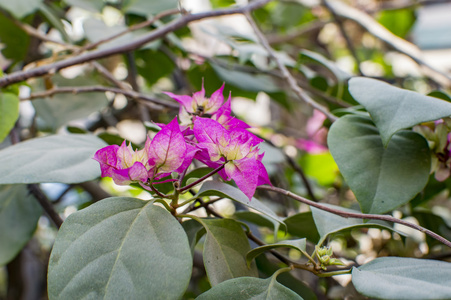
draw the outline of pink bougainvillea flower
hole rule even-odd
[[[124,141],[121,146],[114,145],[108,146],[99,150],[95,153],[94,159],[100,163],[102,177],[111,177],[116,184],[123,185],[129,184],[134,181],[146,182],[148,178],[148,171],[150,170],[150,166],[148,163],[148,159],[147,146],[142,150],[133,150],[130,144],[128,147]],[[146,146],[150,145],[150,141],[147,137]]]
[[[216,121],[211,119],[197,117],[194,122],[194,134],[198,142],[197,146],[206,152],[197,156],[197,158],[208,157],[209,161],[203,160],[208,166],[225,164],[224,170],[222,170],[218,173],[226,180],[233,179],[237,185],[249,199],[251,199],[257,186],[263,184],[270,184],[267,172],[261,161],[263,155],[260,155],[257,146],[262,140],[249,132],[241,128],[233,129],[229,131]]]
[[[323,126],[326,116],[321,112],[317,110],[313,110],[313,116],[308,120],[306,129],[308,138],[306,139],[298,139],[296,142],[296,146],[300,149],[304,150],[309,153],[313,154],[317,154],[322,153],[328,150],[326,146],[327,134],[327,129]]]
[[[133,150],[130,145],[127,147],[124,141],[120,147],[116,145],[108,146],[97,151],[94,157],[100,164],[102,177],[112,177],[115,183],[122,185],[129,184],[132,182],[145,182],[163,177],[178,169],[183,165],[189,165],[192,161],[186,162],[187,145],[175,117],[171,122],[158,132],[152,140],[147,138],[144,149],[140,150]],[[194,155],[195,154],[191,154],[191,160]]]
[[[244,129],[252,127],[246,123],[236,118],[231,115],[231,95],[230,93],[228,99],[211,117],[211,119],[215,120],[218,122],[228,130],[235,128],[242,128]]]
[[[224,101],[223,92],[224,84],[208,98],[205,95],[205,91],[203,81],[201,91],[195,92],[192,97],[185,95],[176,95],[169,92],[164,93],[168,95],[177,101],[181,104],[180,113],[181,120],[182,119],[186,118],[187,114],[212,114],[216,112],[222,105]]]

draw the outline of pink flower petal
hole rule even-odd
[[[257,186],[259,173],[255,171],[259,168],[256,159],[249,158],[245,158],[240,160],[228,162],[225,166],[225,170],[226,174],[232,178],[235,182],[239,189],[251,200],[255,192]]]

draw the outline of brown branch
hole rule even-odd
[[[300,99],[308,104],[314,108],[320,111],[326,115],[331,122],[337,120],[337,117],[330,113],[328,109],[314,101],[305,91],[301,89],[297,83],[295,78],[291,74],[286,67],[277,56],[275,52],[269,44],[267,40],[262,33],[248,11],[244,12],[244,14],[252,27],[260,42],[265,49],[268,53],[270,58],[274,60],[282,73],[283,78],[287,81],[290,87]]]
[[[372,35],[390,46],[397,51],[406,55],[413,59],[418,64],[425,67],[429,72],[428,76],[448,87],[451,86],[451,76],[437,69],[425,61],[422,57],[422,53],[418,47],[411,43],[393,34],[367,14],[340,1],[330,1],[329,5],[338,16],[354,21]]]
[[[401,224],[419,231],[424,233],[437,240],[442,243],[451,248],[451,242],[443,237],[437,234],[430,230],[418,225],[402,220],[393,217],[388,215],[367,214],[363,213],[357,213],[347,212],[337,209],[332,208],[319,203],[317,203],[302,197],[291,192],[280,188],[264,185],[256,187],[259,189],[262,189],[271,191],[285,195],[297,201],[340,216],[346,218],[370,219],[375,220],[381,220]]]
[[[80,86],[78,87],[65,87],[55,88],[48,90],[40,92],[33,93],[26,97],[21,97],[20,100],[31,100],[35,99],[40,98],[50,97],[56,94],[66,93],[79,94],[77,93],[100,92],[111,92],[117,94],[123,94],[124,96],[139,100],[144,100],[144,102],[150,102],[166,107],[175,109],[180,107],[175,103],[165,101],[146,95],[130,90],[125,90],[117,88],[100,86]]]
[[[88,44],[79,49],[79,52],[84,52],[84,51],[93,49],[97,47],[102,44],[103,44],[120,37],[128,33],[147,27],[151,25],[156,21],[164,17],[182,12],[178,9],[169,9],[171,10],[164,11],[158,14],[154,17],[141,23],[134,25],[129,27],[125,30],[113,35],[106,38],[90,44]]]
[[[235,14],[242,14],[260,8],[272,0],[256,0],[247,5],[235,8],[223,9],[213,11],[194,14],[187,14],[137,39],[127,43],[110,48],[93,51],[66,59],[50,64],[23,71],[15,72],[0,78],[0,87],[2,87],[29,79],[30,78],[42,76],[48,74],[52,74],[62,69],[75,65],[81,64],[102,58],[108,57],[116,54],[128,52],[139,48],[149,42],[162,37],[169,33],[181,28],[192,22],[208,18],[216,17]]]
[[[37,199],[39,203],[49,217],[57,227],[58,228],[60,228],[63,222],[62,218],[59,215],[55,210],[46,195],[43,193],[38,184],[30,184],[26,186],[28,187],[28,189],[33,196]]]

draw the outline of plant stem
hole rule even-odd
[[[401,224],[419,231],[422,232],[439,241],[445,245],[451,248],[451,242],[443,237],[437,234],[430,230],[418,225],[402,220],[393,217],[388,215],[367,214],[363,213],[357,213],[347,212],[337,209],[326,206],[312,201],[302,197],[291,192],[280,188],[264,185],[257,188],[271,191],[285,195],[295,200],[303,203],[317,208],[340,216],[346,218],[370,219],[377,220],[381,220]]]
[[[59,229],[64,221],[62,219],[53,207],[46,195],[43,193],[38,184],[29,184],[27,187],[30,192],[38,201],[46,213],[53,222],[57,227]]]
[[[225,163],[213,170],[204,176],[192,183],[186,186],[179,189],[178,190],[179,193],[181,193],[191,188],[200,183],[211,176],[215,174],[224,168],[225,164]]]

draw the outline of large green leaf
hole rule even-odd
[[[190,280],[192,267],[192,258],[187,236],[178,221],[166,210],[148,201],[124,197],[105,199],[69,216],[63,224],[58,234],[50,257],[48,279],[49,299],[177,299],[182,296]]]
[[[0,184],[33,183],[53,182],[64,183],[77,183],[92,180],[100,176],[100,168],[98,163],[92,159],[93,156],[98,149],[107,146],[103,141],[92,135],[81,135],[72,134],[68,135],[56,135],[28,140],[1,150],[0,151],[0,163],[2,170],[0,174]]]
[[[450,299],[451,295],[451,263],[446,262],[422,259],[391,257],[382,257],[374,260],[358,268],[353,268],[352,273],[352,281],[356,289],[365,296],[383,299],[419,299],[423,300],[428,299]]]
[[[16,94],[8,93],[0,93],[0,144],[4,140],[14,126],[19,116],[19,99]]]
[[[15,1],[7,0],[0,0],[0,7],[1,7],[8,11],[17,18],[21,19],[22,18],[38,9],[40,5],[43,0],[13,0]]]
[[[102,0],[64,0],[68,5],[73,6],[79,7],[95,13],[101,12],[102,9],[104,5],[104,1]]]
[[[272,219],[276,221],[281,225],[285,226],[281,218],[276,215],[273,211],[257,199],[253,197],[250,202],[248,197],[239,189],[227,184],[217,181],[205,181],[199,191],[195,196],[196,198],[204,196],[218,196],[228,198],[238,202],[263,214]],[[277,231],[277,227],[275,230]]]
[[[232,219],[202,219],[201,222],[207,231],[203,254],[204,263],[211,286],[214,286],[226,280],[239,277],[247,276],[258,277],[258,271],[254,262],[250,267],[247,266],[245,257],[250,248],[249,242],[240,224]]]
[[[427,142],[421,135],[410,131],[402,131],[393,136],[387,148],[384,147],[377,129],[369,118],[363,116],[347,115],[335,122],[329,131],[328,142],[330,150],[343,176],[355,195],[360,204],[362,211],[366,213],[385,213],[407,202],[423,189],[428,180],[430,167],[430,156]]]
[[[299,251],[303,254],[305,255],[306,247],[306,240],[304,237],[303,239],[293,240],[286,240],[271,244],[267,244],[253,249],[247,253],[246,258],[247,263],[250,264],[253,259],[259,255],[263,253],[272,249],[281,248],[291,248]]]
[[[96,93],[62,94],[57,94],[50,98],[32,100],[32,103],[39,118],[44,121],[43,125],[45,129],[49,129],[54,131],[61,126],[66,124],[70,121],[87,117],[91,114],[98,111],[107,106],[108,102],[105,93],[94,92]],[[80,86],[91,85],[93,84],[93,80],[89,78],[78,77],[70,80],[60,77],[54,77],[53,83],[60,86]]]
[[[42,210],[36,199],[29,193],[25,185],[0,185],[0,266],[5,264],[12,260],[33,235],[39,218],[41,216]]]
[[[243,300],[253,299],[254,300],[267,300],[271,299],[284,300],[303,300],[300,296],[291,290],[277,282],[276,276],[265,279],[247,277],[232,279],[226,281],[214,287],[197,297],[196,300],[224,299]]]
[[[356,77],[349,80],[349,90],[356,101],[363,105],[370,114],[372,119],[379,130],[384,146],[387,146],[390,139],[396,132],[402,129],[409,128],[423,122],[436,120],[451,115],[451,103],[433,97],[429,97],[415,92],[398,88],[377,80],[360,77]]]
[[[25,57],[27,55],[30,38],[27,34],[10,19],[3,14],[0,14],[0,40],[2,44],[1,52],[5,58],[11,59],[16,62],[22,61]],[[0,0],[0,2],[7,2],[10,0]]]

